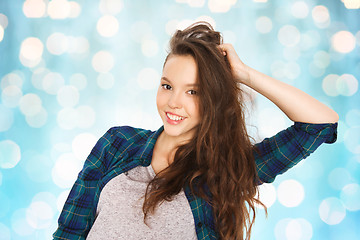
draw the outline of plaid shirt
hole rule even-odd
[[[85,162],[84,166],[71,190],[58,220],[59,226],[57,230],[53,235],[54,239],[85,239],[95,219],[96,210],[101,190],[113,178],[138,166],[150,166],[154,145],[159,135],[163,130],[163,126],[155,132],[125,126],[111,128],[98,141]],[[258,151],[253,151],[259,176],[261,182],[272,182],[278,174],[282,173],[297,164],[300,160],[305,158],[317,148],[322,143],[332,143],[336,141],[337,124],[309,124],[296,122],[294,125],[272,137],[266,139],[255,145]],[[189,187],[184,187],[184,191],[190,205],[194,219],[196,232],[198,239],[217,239],[211,206],[204,200],[192,194]]]

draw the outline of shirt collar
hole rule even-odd
[[[164,129],[164,128],[162,125],[158,130],[154,132],[150,135],[145,143],[142,148],[143,149],[140,149],[136,157],[137,158],[140,160],[142,166],[149,166],[151,162],[152,158],[153,150],[157,139]]]

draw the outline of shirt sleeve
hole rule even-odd
[[[107,160],[111,157],[111,153],[109,150],[111,146],[112,133],[112,129],[109,129],[98,141],[85,162],[83,168],[79,174],[77,179],[73,186],[65,203],[62,211],[58,220],[58,228],[53,235],[53,239],[76,239],[80,240],[85,239],[90,229],[92,219],[93,217],[92,211],[94,206],[94,197],[98,183],[106,170]]]
[[[337,138],[337,123],[315,124],[296,122],[292,126],[270,138],[266,138],[261,142],[254,145],[254,153],[255,161],[260,182],[260,184],[266,182],[268,183],[273,182],[276,176],[283,173],[311,154],[313,152],[323,143],[334,143]]]

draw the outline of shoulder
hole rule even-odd
[[[117,126],[111,128],[107,131],[107,135],[111,137],[113,139],[122,139],[128,141],[135,142],[143,140],[147,140],[153,132],[154,131],[139,128],[135,128],[130,126]]]

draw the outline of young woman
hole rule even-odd
[[[170,52],[165,61],[156,100],[158,111],[164,125],[155,132],[126,126],[112,128],[99,140],[87,159],[69,195],[59,219],[59,226],[53,237],[57,239],[242,239],[249,239],[255,216],[255,204],[260,203],[256,198],[258,185],[264,182],[272,182],[277,175],[283,173],[313,152],[321,144],[335,142],[338,117],[337,113],[305,93],[249,67],[240,60],[231,44],[222,44],[221,35],[204,22],[200,22],[174,34],[170,43]],[[295,123],[290,127],[274,136],[254,145],[250,140],[246,130],[243,111],[244,105],[241,84],[248,86],[269,99],[275,104]]]

